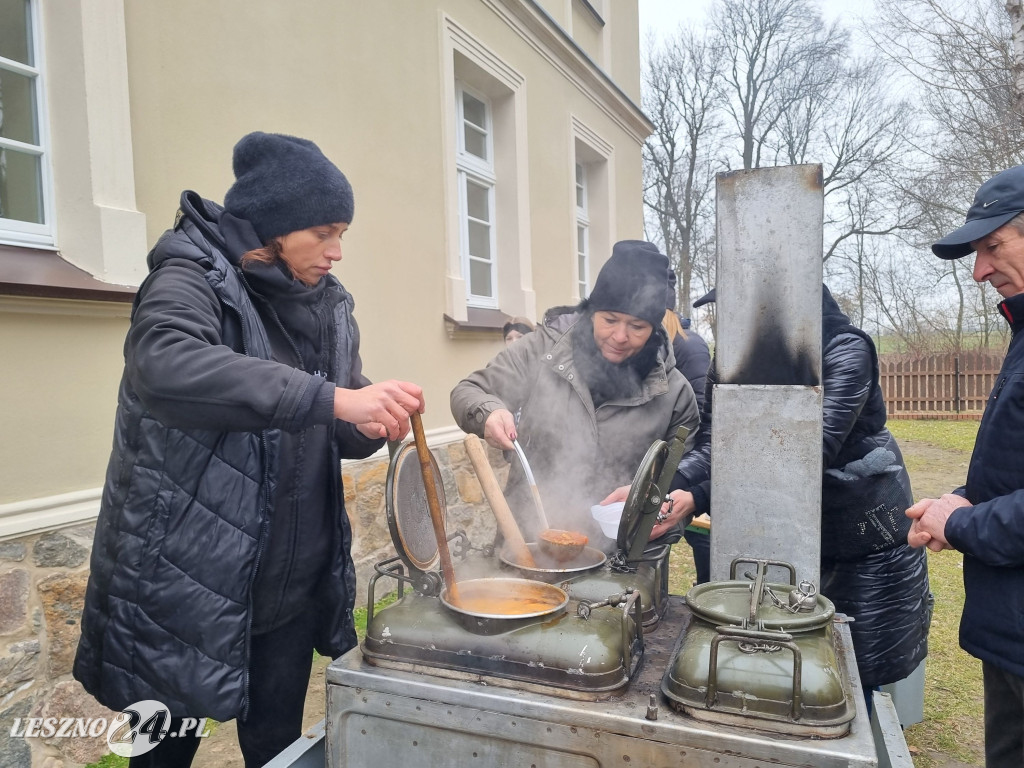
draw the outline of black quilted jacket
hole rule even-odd
[[[909,522],[902,513],[912,502],[910,484],[897,443],[886,428],[886,409],[878,379],[877,356],[871,338],[851,324],[827,289],[823,287],[822,370],[824,395],[823,410],[823,446],[822,553],[820,591],[835,603],[837,610],[856,619],[850,626],[862,683],[868,688],[900,680],[910,674],[927,654],[927,634],[932,614],[925,551],[911,549],[905,542]],[[694,450],[682,458],[672,486],[692,492],[699,513],[710,511],[710,447],[712,416],[712,391],[717,378],[712,362],[705,389],[706,398]],[[895,458],[884,483],[878,476],[856,480],[839,489],[827,470],[840,472],[878,448],[890,450]],[[853,515],[870,511],[893,522],[893,529],[859,548],[843,550],[843,545],[852,545],[855,539],[849,528],[837,535],[830,536]]]
[[[282,466],[289,466],[292,435],[327,430],[328,481],[310,492],[327,496],[319,503],[330,515],[323,577],[309,603],[318,613],[317,651],[334,657],[356,644],[352,616],[355,576],[349,553],[351,536],[340,479],[339,458],[361,458],[372,454],[384,441],[366,439],[352,425],[333,419],[334,380],[340,387],[364,387],[350,295],[329,275],[327,290],[336,292],[330,380],[275,360],[274,347],[236,266],[241,253],[259,243],[249,223],[225,215],[220,207],[186,191],[176,227],[164,234],[149,256],[150,274],[138,292],[125,345],[125,368],[119,391],[113,445],[97,524],[74,676],[103,704],[117,711],[144,698],[164,702],[174,716],[244,717],[247,709],[248,650],[253,618],[252,587],[266,549]]]

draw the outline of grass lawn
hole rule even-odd
[[[920,442],[947,450],[959,451],[969,455],[972,451],[979,424],[979,421],[901,420],[890,420],[886,425],[901,444],[906,440]]]
[[[964,595],[962,575],[963,556],[957,551],[945,551],[940,553],[928,553],[930,587],[935,597],[935,606],[929,637],[929,654],[926,667],[924,722],[908,728],[905,735],[914,755],[915,768],[930,768],[941,765],[929,752],[939,752],[969,765],[983,765],[983,693],[980,662],[959,648],[958,633]],[[979,421],[892,420],[887,426],[904,448],[912,482],[923,473],[948,473],[948,491],[964,482],[963,465],[972,452]],[[941,449],[953,460],[947,464],[930,455],[926,467],[913,459],[915,443]]]
[[[954,550],[939,553],[929,553],[929,573],[931,589],[935,597],[935,607],[929,635],[929,654],[926,664],[924,721],[907,729],[905,735],[914,757],[915,768],[930,768],[939,764],[928,752],[937,751],[970,765],[983,765],[983,737],[981,663],[959,648],[958,631],[964,596],[962,577],[962,555]]]
[[[912,752],[915,768],[936,768],[942,765],[944,756],[969,765],[983,766],[982,682],[980,662],[964,652],[958,645],[958,630],[964,595],[962,576],[962,555],[954,550],[940,553],[929,553],[930,586],[935,597],[935,607],[929,637],[929,654],[926,665],[924,721],[908,728],[905,735]],[[906,420],[889,422],[888,426],[903,447],[912,481],[918,468],[948,476],[948,490],[963,482],[961,465],[970,457],[978,427],[977,421],[940,421]],[[670,592],[685,594],[696,579],[690,548],[680,541],[671,551]],[[927,468],[915,455],[915,443],[948,451],[949,466],[936,466],[934,457],[930,453]]]

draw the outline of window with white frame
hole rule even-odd
[[[614,208],[611,168],[612,146],[584,123],[574,116],[571,122],[571,129],[574,136],[572,164],[569,171],[573,174],[575,211],[574,223],[577,255],[573,288],[578,294],[579,299],[586,298],[592,287],[592,262],[603,262],[611,252],[613,237],[613,217],[611,213]]]
[[[467,305],[477,307],[498,308],[495,211],[495,188],[496,180],[494,159],[492,110],[488,98],[458,81],[456,88],[458,139],[456,162],[459,192],[460,245],[463,271],[467,289]]]
[[[445,319],[450,338],[459,338],[463,330],[499,329],[509,315],[536,316],[536,296],[532,286],[531,231],[527,196],[529,148],[525,133],[525,78],[485,43],[469,34],[453,17],[443,15],[443,54],[451,75],[442,88],[445,184]]]
[[[577,278],[578,295],[582,299],[588,296],[590,288],[589,228],[587,170],[586,166],[578,162],[575,165],[576,226]]]
[[[36,3],[32,0],[0,0],[0,241],[25,245],[53,245],[53,236],[50,193],[50,175],[46,141],[47,127]]]

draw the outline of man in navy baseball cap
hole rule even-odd
[[[942,259],[956,259],[975,251],[974,243],[996,231],[1024,210],[1024,164],[1001,172],[982,184],[976,194],[962,226],[933,244],[932,251]]]
[[[986,766],[1024,766],[1024,442],[1024,255],[1024,164],[1003,171],[981,185],[968,212],[964,225],[932,245],[933,252],[943,259],[955,259],[976,251],[973,273],[975,281],[990,283],[1003,298],[998,307],[1013,332],[997,381],[997,390],[990,398],[980,424],[964,486],[936,499],[922,499],[905,512],[913,520],[907,542],[914,547],[926,546],[932,550],[955,549],[962,553],[965,594],[959,637],[961,647],[983,663]]]

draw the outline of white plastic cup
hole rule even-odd
[[[604,535],[608,538],[614,540],[617,538],[619,526],[625,502],[616,502],[606,505],[595,505],[591,507],[591,512],[592,516],[598,523]]]

